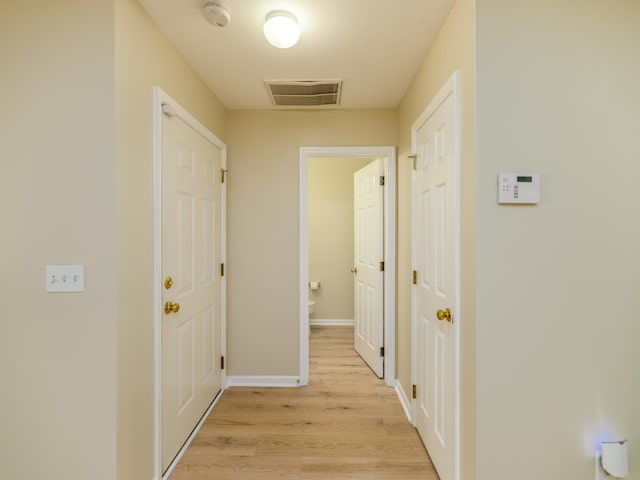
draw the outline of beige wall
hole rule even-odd
[[[113,39],[114,13],[108,2],[87,2],[80,0],[41,1],[3,0],[0,10],[0,90],[2,94],[0,113],[0,156],[3,168],[0,183],[0,216],[2,223],[0,238],[0,298],[3,306],[0,339],[0,378],[2,382],[0,401],[0,476],[9,479],[80,479],[111,480],[115,478],[116,407],[115,206]],[[86,268],[86,289],[85,293],[45,293],[45,268],[46,264],[83,264]]]
[[[139,4],[133,0],[115,0],[116,117],[117,249],[118,351],[118,480],[150,479],[153,473],[153,206],[153,85],[159,86],[170,95],[216,135],[224,141],[226,134],[226,112],[221,104],[171,45]]]
[[[7,319],[0,342],[1,376],[6,387],[2,402],[0,441],[5,447],[0,457],[4,477],[20,479],[34,478],[151,479],[153,474],[153,329],[153,229],[153,84],[162,86],[223,140],[225,136],[226,113],[218,102],[133,0],[93,3],[66,0],[59,2],[4,2],[0,19],[0,43],[13,47],[1,49],[0,58],[5,74],[0,77],[0,87],[6,97],[1,111],[0,154],[3,159],[2,214],[4,225],[0,246],[4,255],[1,280]],[[44,268],[46,264],[85,264],[87,292],[79,294],[44,294]]]
[[[638,376],[640,327],[640,275],[640,215],[638,116],[640,109],[640,3],[634,0],[528,1],[477,0],[477,191],[477,298],[477,410],[478,480],[594,478],[594,453],[598,440],[630,438],[630,478],[640,478],[640,381]],[[542,191],[540,204],[533,207],[508,207],[496,205],[496,179],[499,171],[533,171],[541,173]]]
[[[303,146],[335,146],[396,145],[397,122],[395,110],[328,110],[324,111],[231,111],[228,116],[229,199],[228,216],[228,308],[227,312],[228,336],[228,375],[274,375],[297,376],[299,361],[298,343],[299,335],[298,301],[299,289],[299,148]]]
[[[353,276],[349,269],[354,265],[354,198],[353,183],[354,173],[372,161],[372,159],[329,157],[331,158],[310,158],[308,164],[308,224],[309,246],[309,281],[321,281],[321,288],[312,292],[316,305],[311,318],[320,319],[343,319],[354,320],[354,303]]]
[[[461,448],[462,462],[461,479],[468,480],[474,479],[475,461],[475,402],[475,185],[475,67],[474,48],[475,8],[473,0],[458,0],[454,6],[399,107],[398,180],[398,293],[397,370],[399,383],[407,398],[411,398],[411,294],[412,290],[411,279],[411,163],[407,157],[411,153],[411,126],[449,77],[458,69],[461,73],[461,308],[456,317],[460,323],[461,339]]]

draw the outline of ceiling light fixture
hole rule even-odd
[[[275,47],[284,49],[294,46],[299,40],[301,32],[300,27],[295,16],[288,12],[280,10],[276,10],[269,13],[266,17],[263,29],[266,39]]]

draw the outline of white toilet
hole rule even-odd
[[[315,300],[314,296],[313,291],[317,290],[320,288],[321,284],[318,280],[313,282],[309,282],[308,285],[309,289],[308,294],[308,312],[309,316],[312,314],[315,308]]]

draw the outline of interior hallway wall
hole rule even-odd
[[[640,350],[637,343],[640,338],[640,254],[640,214],[638,115],[640,108],[640,2],[633,0],[602,0],[528,1],[477,0],[477,242],[478,248],[477,281],[477,410],[478,480],[594,479],[594,457],[599,440],[629,438],[630,479],[640,478]],[[541,173],[541,202],[529,208],[496,205],[496,180],[500,171],[529,171]]]
[[[388,110],[263,111],[230,111],[228,115],[229,201],[228,246],[228,375],[245,376],[298,375],[299,357],[298,345],[299,339],[299,149],[303,146],[376,146],[395,145],[397,140],[397,112]]]
[[[2,331],[0,335],[0,376],[2,383],[0,402],[0,477],[8,479],[79,479],[112,480],[116,479],[116,389],[115,224],[116,220],[115,149],[113,5],[108,2],[87,2],[79,0],[3,0],[0,9],[0,90],[3,96],[0,111],[0,155],[3,170],[0,179],[1,256],[0,295],[2,302]],[[45,265],[85,264],[86,281],[84,293],[45,293]]]
[[[117,207],[118,391],[118,480],[151,479],[153,474],[153,344],[154,218],[153,196],[154,178],[153,160],[154,138],[154,119],[153,86],[159,86],[224,142],[226,134],[226,111],[219,101],[171,44],[138,2],[134,0],[115,0],[116,157]]]
[[[461,362],[461,479],[473,480],[475,473],[475,293],[476,230],[475,217],[476,203],[475,168],[475,0],[458,0],[450,13],[399,107],[398,180],[398,303],[397,362],[399,385],[407,399],[411,398],[412,344],[411,326],[412,322],[412,220],[411,187],[412,163],[407,156],[411,154],[411,126],[428,105],[430,101],[456,69],[461,71],[461,89],[461,137],[460,168],[461,220],[460,311],[455,313],[461,332],[460,348]]]
[[[312,292],[316,305],[311,318],[318,319],[354,320],[354,278],[350,270],[354,265],[354,173],[372,161],[372,159],[329,157],[331,158],[310,158],[308,168],[308,213],[309,255],[309,281],[321,281],[321,288]]]

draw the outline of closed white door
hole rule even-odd
[[[355,280],[354,345],[356,350],[378,377],[382,378],[384,370],[384,358],[381,350],[384,344],[383,333],[383,270],[381,266],[383,259],[383,187],[380,180],[383,172],[382,159],[377,159],[354,174],[354,238]]]
[[[416,284],[415,295],[416,305],[414,323],[416,353],[416,425],[441,480],[450,480],[454,479],[455,432],[455,362],[456,354],[455,329],[457,297],[457,238],[456,139],[454,97],[451,93],[414,131],[414,143],[416,147],[416,205],[415,246]]]
[[[222,301],[221,274],[222,190],[221,186],[222,152],[178,117],[163,115],[162,126],[162,259],[163,284],[162,353],[162,469],[165,471],[220,390],[222,381],[221,358],[221,305]]]

